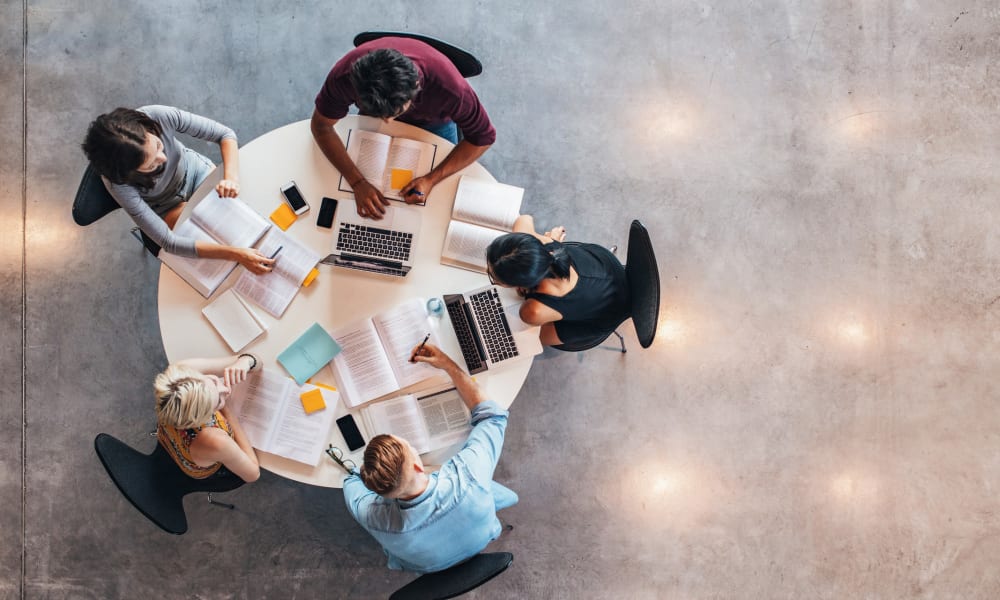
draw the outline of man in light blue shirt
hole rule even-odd
[[[415,351],[414,359],[441,369],[448,373],[462,398],[470,410],[473,429],[462,449],[436,472],[427,473],[419,455],[407,441],[391,435],[377,435],[368,443],[361,472],[354,471],[344,481],[344,494],[347,507],[356,520],[380,543],[388,557],[388,567],[423,573],[441,570],[473,557],[501,534],[501,526],[495,511],[514,505],[518,500],[516,493],[491,480],[501,452],[508,413],[486,397],[475,382],[453,361],[437,347],[426,344]]]

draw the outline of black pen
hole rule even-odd
[[[420,352],[423,349],[431,334],[427,333],[424,339],[415,351],[411,357],[410,362],[415,362],[415,358]]]
[[[273,260],[280,253],[283,248],[283,246],[279,246],[269,258]]]

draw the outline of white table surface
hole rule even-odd
[[[433,188],[425,207],[412,207],[393,201],[392,206],[421,212],[422,222],[411,273],[404,278],[377,275],[319,264],[319,276],[308,288],[302,288],[280,320],[254,307],[268,327],[266,333],[242,350],[260,356],[265,367],[285,373],[275,358],[315,321],[331,332],[348,323],[391,308],[413,297],[428,298],[466,291],[489,284],[486,275],[441,265],[440,256],[459,177],[458,173]],[[339,200],[337,213],[356,210],[352,194],[338,191],[340,173],[328,162],[312,138],[308,119],[277,128],[245,145],[240,150],[240,197],[265,218],[282,202],[279,187],[293,179],[312,208],[288,228],[287,233],[325,257],[330,252],[333,231],[315,225],[323,195]],[[233,283],[243,269],[239,267],[208,301],[166,267],[161,265],[158,296],[159,323],[165,352],[171,363],[194,357],[208,357],[232,354],[227,345],[201,313],[201,309]],[[326,487],[342,487],[343,471],[324,455],[316,468],[258,450],[261,467],[286,478]],[[475,376],[489,397],[508,409],[527,376],[532,361],[525,360]],[[336,127],[344,140],[348,129],[355,127],[438,144],[438,162],[451,150],[451,143],[411,125],[351,115],[338,122]],[[440,319],[442,348],[464,367],[449,320],[446,315]],[[427,464],[439,464],[455,452],[455,447],[423,456]],[[199,200],[217,183],[221,169],[217,169],[193,196]],[[477,162],[460,173],[495,181]],[[331,368],[327,365],[312,380],[336,385]],[[329,443],[347,450],[336,424],[329,433]],[[338,417],[351,411],[360,425],[357,409],[347,410],[341,401],[335,409]],[[363,448],[349,455],[360,465]],[[185,219],[197,200],[190,202],[181,219]]]

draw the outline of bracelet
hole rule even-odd
[[[254,355],[247,353],[238,355],[238,360],[244,357],[248,357],[251,359],[252,363],[248,370],[251,371],[257,367],[258,363],[257,359]]]

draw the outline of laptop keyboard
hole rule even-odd
[[[359,254],[403,262],[409,260],[413,234],[399,231],[395,231],[350,223],[341,223],[336,244],[336,251]]]
[[[446,306],[466,364],[470,373],[475,373],[483,370],[485,366],[484,362],[481,358],[474,339],[471,327],[460,302],[448,302]]]
[[[491,362],[496,363],[517,356],[518,352],[503,307],[497,288],[492,287],[481,292],[470,295],[470,302],[480,328],[480,335],[485,346]]]

